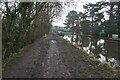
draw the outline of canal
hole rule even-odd
[[[97,37],[83,36],[79,36],[79,40],[76,45],[75,42],[72,42],[71,41],[72,36],[70,35],[64,35],[64,36],[63,38],[71,43],[73,43],[73,45],[75,45],[79,47],[84,50],[87,54],[91,54],[95,56],[100,62],[102,62],[106,61],[111,63],[112,64],[118,66],[116,67],[120,67],[120,60],[118,54],[120,54],[119,51],[120,46],[120,42],[117,40],[103,38]],[[75,41],[75,35],[73,39]]]

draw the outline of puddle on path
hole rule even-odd
[[[54,44],[55,43],[57,42],[54,40],[49,41]]]

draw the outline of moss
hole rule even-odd
[[[120,80],[120,70],[118,73],[118,80]]]
[[[99,66],[101,66],[105,68],[106,69],[111,68],[110,64],[109,63],[105,61],[105,62],[100,63]]]
[[[94,59],[93,60],[95,59],[94,55],[88,55],[90,59]]]

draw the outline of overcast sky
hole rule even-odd
[[[60,26],[64,26],[62,27],[66,26],[63,24],[68,13],[69,12],[72,10],[74,10],[78,12],[82,11],[83,13],[83,5],[86,3],[95,3],[100,1],[102,0],[75,0],[75,2],[76,6],[72,6],[72,4],[70,7],[66,7],[64,11],[63,12],[62,14],[61,12],[61,17],[59,17],[54,20],[56,22],[51,23],[53,24],[53,26],[57,25]],[[108,1],[110,0],[106,0]],[[84,3],[83,4],[83,2],[84,2]]]

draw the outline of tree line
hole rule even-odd
[[[52,26],[52,24],[51,24],[54,18],[60,15],[61,12],[63,7],[63,4],[59,2],[2,2],[0,3],[2,15],[2,56],[3,60],[7,58],[15,53],[17,53],[20,49],[29,44],[34,42],[35,40],[40,38],[44,36],[44,35],[49,33],[50,29]]]
[[[75,42],[76,41],[78,41],[78,35],[89,35],[93,36],[108,37],[112,37],[112,34],[118,34],[119,39],[120,37],[120,32],[119,34],[120,28],[120,26],[118,24],[120,18],[119,7],[120,7],[119,2],[117,3],[113,2],[99,1],[101,2],[97,2],[94,4],[90,3],[83,5],[84,11],[85,12],[79,12],[79,13],[73,10],[74,11],[70,11],[66,17],[65,23],[63,23],[67,26],[65,27],[71,29],[72,33],[72,35],[77,35],[76,36]],[[73,40],[73,36],[72,37],[72,42]]]

